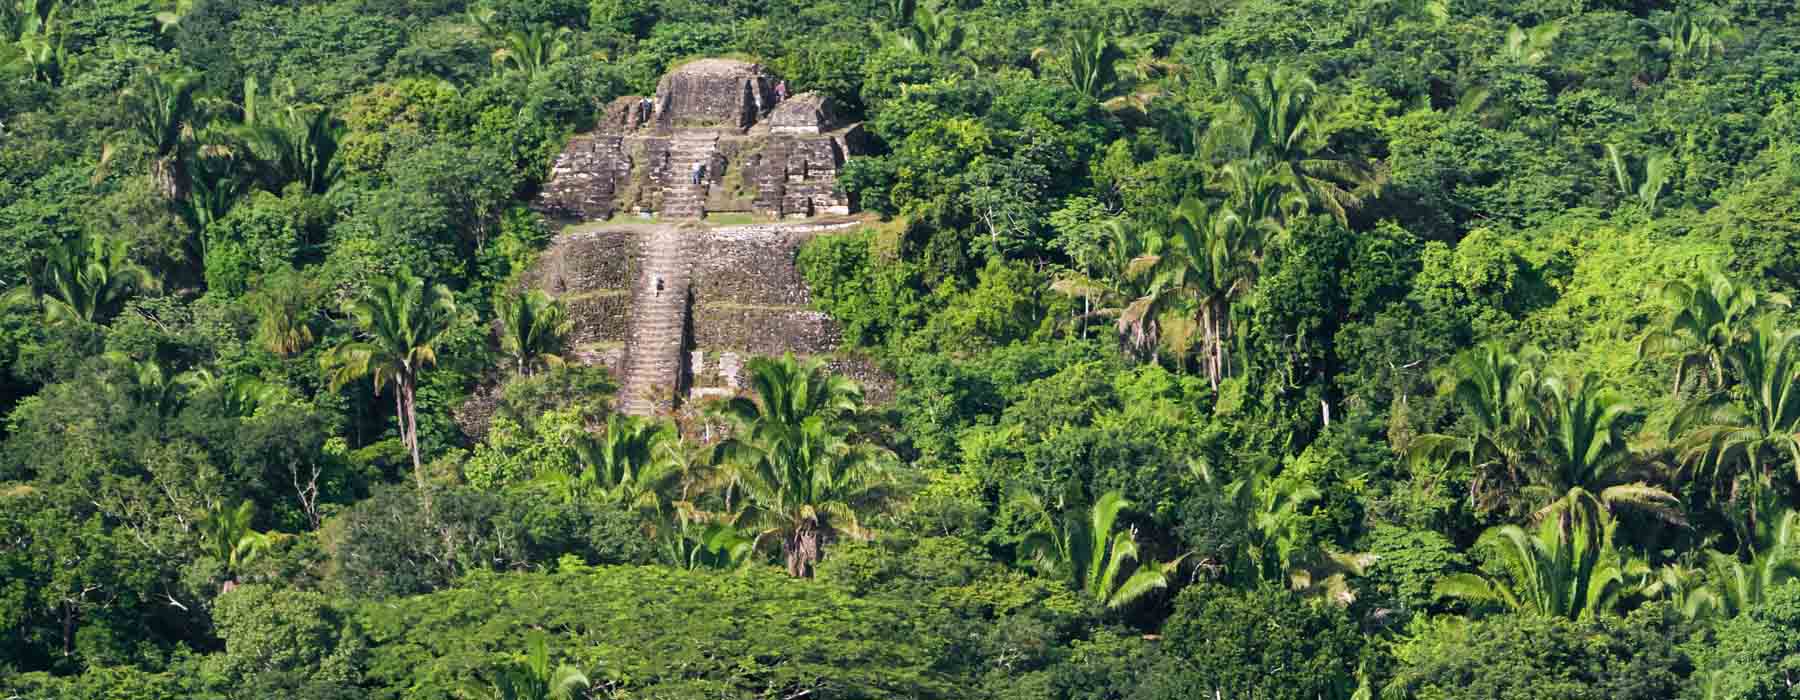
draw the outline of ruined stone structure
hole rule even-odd
[[[525,281],[563,299],[576,325],[569,339],[576,360],[607,365],[621,381],[621,409],[638,416],[668,410],[702,398],[732,395],[744,386],[744,366],[750,357],[790,353],[803,356],[830,355],[840,343],[839,329],[826,315],[811,308],[811,296],[793,262],[798,247],[813,236],[860,225],[852,221],[713,227],[696,225],[615,225],[564,233],[543,256]],[[836,359],[833,368],[863,382],[872,399],[883,398],[890,382],[865,361]]]
[[[641,416],[693,405],[692,399],[732,395],[743,387],[746,362],[755,355],[826,355],[838,348],[839,330],[826,315],[810,308],[810,296],[793,261],[800,245],[811,236],[860,224],[854,219],[782,223],[778,219],[849,213],[852,204],[834,184],[841,167],[860,145],[860,125],[840,123],[828,99],[811,93],[778,99],[777,80],[758,65],[737,61],[709,59],[685,64],[662,78],[654,98],[622,97],[604,108],[597,131],[575,137],[559,157],[537,205],[546,214],[584,224],[568,228],[544,255],[525,281],[565,300],[575,327],[570,341],[576,360],[607,365],[620,381],[620,410]],[[833,368],[862,380],[873,398],[884,396],[889,383],[866,362],[836,359]],[[708,212],[745,212],[770,217],[765,224],[709,227],[700,221]],[[657,222],[598,223],[622,213],[657,215]]]
[[[611,218],[615,213],[654,214],[663,219],[697,218],[720,212],[754,213],[774,218],[849,213],[853,204],[835,183],[844,162],[863,147],[861,124],[840,124],[828,99],[812,92],[777,100],[777,79],[759,65],[735,60],[705,59],[684,64],[662,78],[653,97],[619,97],[604,108],[595,131],[575,137],[556,160],[538,208],[561,219],[590,220]]]

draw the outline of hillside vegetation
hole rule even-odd
[[[1800,130],[1800,5],[1775,0],[0,0],[0,699],[1161,699],[1337,700],[1791,698],[1800,643]],[[618,378],[572,357],[567,302],[517,284],[558,230],[529,207],[555,155],[615,97],[650,93],[666,69],[705,55],[751,59],[865,124],[874,151],[847,163],[839,185],[881,222],[812,240],[794,261],[847,344],[895,377],[894,400],[880,403],[813,357],[749,361],[745,392],[675,419],[615,413]],[[496,405],[485,427],[465,419],[471,397]]]

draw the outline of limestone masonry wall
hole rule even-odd
[[[687,402],[735,394],[744,387],[743,366],[754,356],[826,356],[832,368],[862,382],[872,399],[886,400],[893,380],[867,359],[837,355],[842,331],[827,315],[811,307],[812,298],[794,261],[800,248],[812,237],[860,225],[854,222],[791,222],[722,227],[683,226],[678,234],[683,238],[689,278],[683,375],[669,380],[671,386],[683,386]],[[626,352],[631,343],[634,295],[642,291],[647,239],[667,226],[627,224],[596,229],[575,228],[558,237],[524,278],[525,283],[555,294],[567,305],[573,326],[569,341],[574,360],[606,366],[622,381]]]
[[[553,217],[576,220],[608,219],[618,213],[654,213],[670,218],[701,216],[708,212],[746,212],[777,218],[849,213],[855,205],[836,183],[845,162],[867,146],[860,124],[841,124],[829,99],[811,92],[778,99],[776,78],[758,64],[708,58],[683,65],[663,78],[654,97],[621,96],[601,109],[595,132],[574,137],[555,161],[536,206]],[[705,164],[703,181],[696,185],[692,180],[695,165]]]
[[[634,231],[627,229],[604,229],[562,233],[540,256],[535,266],[524,274],[523,282],[557,296],[607,290],[628,291],[632,280],[640,267],[641,248]]]

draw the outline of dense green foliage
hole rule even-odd
[[[1800,624],[1800,134],[1800,9],[1787,0],[1115,0],[0,0],[0,669],[0,698],[170,698],[1788,698]],[[615,96],[648,93],[669,67],[706,54],[750,57],[865,124],[875,151],[848,161],[839,185],[873,216],[865,229],[814,239],[795,260],[822,311],[895,380],[890,403],[807,357],[748,362],[748,391],[676,419],[615,414],[614,380],[566,355],[571,310],[517,282],[557,231],[529,208],[561,146]]]

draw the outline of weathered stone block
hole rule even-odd
[[[573,344],[588,344],[598,342],[622,342],[626,340],[630,307],[630,294],[628,290],[589,292],[587,294],[562,297],[573,325],[567,340]]]
[[[695,272],[694,291],[696,302],[702,304],[717,302],[745,305],[806,307],[811,303],[810,295],[794,262],[799,246],[809,236],[785,231],[777,226],[743,226],[715,229],[698,235],[693,243]]]
[[[640,266],[640,249],[632,232],[621,230],[603,230],[564,234],[540,255],[537,264],[523,276],[524,283],[557,296],[607,290],[628,290]]]
[[[787,307],[763,307],[722,305],[697,305],[692,309],[694,347],[709,350],[737,350],[753,355],[780,355],[786,352],[807,355],[825,353],[836,347],[841,337],[840,331],[827,315],[817,311]]]
[[[760,65],[727,59],[701,59],[683,65],[663,77],[657,87],[655,123],[659,129],[694,127],[726,127],[743,130],[751,126],[774,105],[774,77]]]
[[[821,95],[807,92],[777,103],[773,91],[774,77],[755,63],[707,58],[683,65],[663,78],[654,97],[622,96],[603,107],[594,133],[575,136],[556,160],[536,208],[556,218],[581,221],[611,218],[616,213],[656,213],[673,218],[702,216],[706,212],[751,212],[775,218],[851,211],[854,202],[834,184],[847,158],[865,148],[859,125],[839,126],[832,104]],[[692,175],[704,164],[704,181],[694,184]]]

